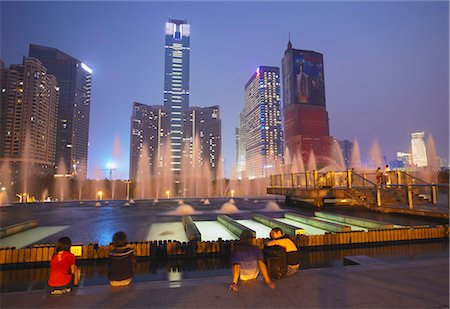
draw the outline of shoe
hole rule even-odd
[[[56,289],[58,290],[53,290],[51,291],[51,295],[60,295],[64,294],[64,290],[62,290]]]

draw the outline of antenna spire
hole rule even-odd
[[[288,31],[288,49],[292,49],[292,44],[290,38],[290,31]]]

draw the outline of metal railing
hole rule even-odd
[[[336,189],[352,189],[361,192],[368,191],[362,189],[370,189],[375,195],[376,206],[382,206],[382,199],[387,202],[394,199],[400,200],[411,208],[413,208],[413,204],[428,203],[437,204],[437,199],[438,187],[442,185],[427,182],[407,172],[398,170],[385,172],[377,177],[376,171],[362,171],[357,173],[353,170],[320,172],[315,170],[298,173],[280,174],[270,176],[270,188],[295,188],[308,190],[313,189],[329,188]]]

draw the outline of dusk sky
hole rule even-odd
[[[164,62],[164,31],[167,18],[186,19],[191,25],[190,106],[220,106],[222,123],[222,146],[227,176],[235,163],[235,128],[238,124],[238,116],[244,104],[244,86],[259,65],[281,67],[281,60],[288,43],[288,30],[294,48],[317,51],[324,55],[326,102],[330,123],[330,134],[339,139],[358,140],[362,155],[366,155],[377,140],[382,154],[393,161],[396,151],[410,151],[411,132],[424,131],[427,138],[432,133],[439,156],[448,159],[449,145],[449,5],[448,1],[353,2],[188,2],[87,2],[34,2],[1,2],[1,58],[7,66],[22,62],[22,56],[27,56],[29,43],[57,48],[89,65],[93,70],[89,146],[89,177],[108,175],[103,170],[107,162],[114,159],[118,165],[113,178],[128,178],[129,142],[132,101],[152,105],[163,104]],[[113,159],[113,144],[120,142],[122,156],[116,152]]]

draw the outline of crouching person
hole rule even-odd
[[[244,230],[240,236],[240,241],[236,246],[231,258],[232,272],[232,283],[229,287],[230,291],[239,292],[238,283],[239,280],[252,280],[257,278],[260,271],[267,286],[272,289],[276,287],[269,277],[262,253],[261,249],[251,244],[251,241],[253,237],[252,233]]]
[[[80,278],[80,272],[75,264],[75,256],[69,251],[72,244],[70,237],[63,237],[57,240],[55,251],[50,263],[50,273],[48,283],[51,295],[59,295],[71,292],[74,285],[77,285]]]
[[[120,231],[113,235],[113,248],[109,254],[109,269],[108,278],[111,286],[124,286],[128,285],[132,282],[132,278],[134,273],[134,269],[136,261],[133,248],[127,246],[127,237],[124,232]]]
[[[286,258],[285,256],[287,267],[287,271],[286,275],[290,275],[296,273],[300,266],[300,257],[297,246],[295,244],[289,237],[284,235],[284,234],[280,228],[273,228],[270,233],[271,240],[266,243],[266,247],[278,246],[284,249],[286,253]]]

